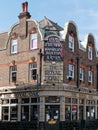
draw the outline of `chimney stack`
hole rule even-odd
[[[25,18],[28,19],[31,17],[30,13],[28,11],[28,2],[24,2],[23,4],[22,2],[22,11],[19,15],[19,17],[18,15],[19,19]]]
[[[20,20],[19,27],[20,36],[22,39],[26,38],[28,30],[28,24],[27,19],[30,19],[31,16],[29,12],[28,11],[28,2],[24,2],[23,4],[22,2],[22,11],[19,15],[18,18],[19,16],[19,22]]]

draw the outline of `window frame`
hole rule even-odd
[[[88,82],[91,83],[92,83],[93,77],[93,72],[92,71],[88,71]]]
[[[10,66],[10,82],[12,82],[16,83],[17,81],[17,66]],[[15,77],[14,77],[13,76],[13,72],[15,75]],[[15,80],[13,79],[14,78],[15,78]],[[13,71],[13,69],[14,69],[14,70]]]
[[[81,66],[79,69],[79,79],[82,81],[84,81],[84,70]]]
[[[18,52],[18,40],[16,39],[11,39],[11,54],[14,54]]]
[[[32,80],[37,80],[37,67],[37,62],[33,62],[29,64],[29,78],[30,82]],[[32,75],[33,71],[36,71],[33,73],[36,73],[36,74]],[[34,76],[34,77],[33,78],[33,76]]]
[[[93,50],[91,46],[88,46],[88,59],[91,60],[92,60],[92,56]]]
[[[30,34],[30,50],[33,50],[38,48],[38,33],[37,32],[36,33],[32,33]],[[34,43],[34,42],[36,42]],[[35,44],[35,45],[34,45]]]
[[[69,48],[73,53],[74,51],[74,37],[70,35],[69,36]]]
[[[69,78],[75,79],[74,78],[74,65],[73,64],[69,64],[68,67],[68,74]]]

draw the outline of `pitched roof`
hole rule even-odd
[[[49,19],[45,16],[43,20],[39,22],[41,28],[46,29],[50,29],[48,30],[52,29],[58,31],[62,31],[64,29],[56,23]]]
[[[8,39],[9,35],[8,37],[8,32],[3,32],[5,33],[0,33],[0,50],[2,50],[6,49],[6,47]]]

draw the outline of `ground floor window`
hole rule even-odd
[[[8,121],[9,119],[9,107],[5,106],[6,107],[2,107],[2,120],[4,121]]]
[[[33,120],[37,120],[38,118],[37,105],[32,105],[31,108],[31,114],[30,112],[31,118],[31,122]]]
[[[13,120],[18,120],[18,107],[16,106],[11,106],[10,109],[10,120],[15,121]]]
[[[83,116],[84,112],[83,110],[83,106],[79,106],[79,120],[83,120]]]
[[[77,105],[65,105],[65,120],[77,120]]]
[[[19,99],[2,99],[1,110],[0,117],[2,121],[31,121],[36,120],[39,118],[41,119],[40,115],[43,116],[42,119],[44,118],[45,120],[43,121],[49,122],[53,121],[55,122],[60,121],[60,111],[64,121],[65,118],[65,122],[67,120],[76,120],[95,119],[95,114],[97,119],[98,117],[98,102],[94,101],[96,100],[91,100],[79,99],[66,97],[61,98],[57,96],[52,96],[54,97],[49,96],[49,98],[42,98],[46,100],[41,100],[44,102],[37,102],[37,98],[21,98],[21,100]],[[43,107],[41,106],[42,107],[39,106],[43,104]],[[65,98],[65,100],[60,100],[63,99]],[[20,100],[20,102],[17,101]],[[64,110],[61,109],[65,108],[64,109]],[[61,105],[63,106],[60,106]],[[42,108],[44,109],[41,109]]]
[[[93,106],[86,106],[86,119],[95,119],[95,107]]]
[[[71,105],[66,105],[65,108],[65,120],[71,120]]]
[[[21,119],[24,121],[29,121],[29,106],[22,106],[21,109]]]
[[[71,106],[72,114],[72,120],[77,120],[77,105],[73,105]]]

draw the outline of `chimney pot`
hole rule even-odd
[[[22,14],[24,12],[28,12],[28,2],[24,2],[23,4],[22,2]]]

